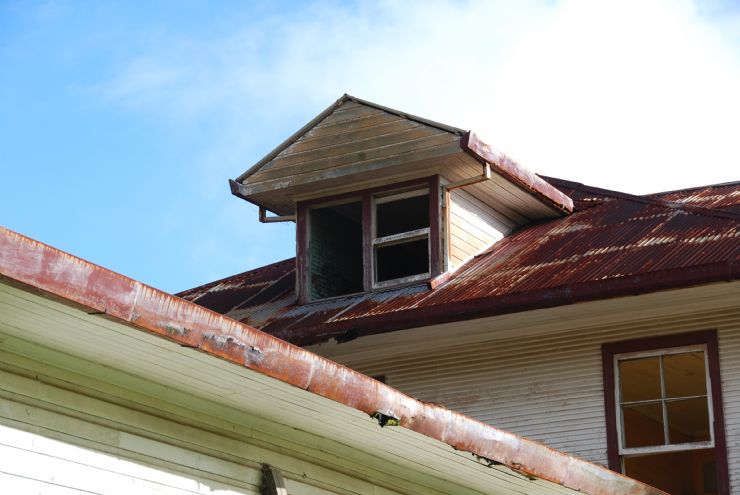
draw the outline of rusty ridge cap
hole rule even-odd
[[[0,278],[23,289],[37,292],[68,305],[83,308],[88,311],[220,358],[345,405],[372,416],[388,417],[402,427],[445,443],[452,447],[502,464],[514,470],[592,495],[621,494],[646,495],[666,495],[659,490],[599,466],[551,449],[541,444],[499,429],[434,404],[424,403],[360,373],[234,320],[4,228],[0,226]]]
[[[211,288],[221,283],[227,282],[237,278],[255,275],[262,273],[269,270],[291,262],[295,262],[296,257],[292,257],[279,261],[264,265],[232,275],[228,276],[194,287],[174,293],[175,296],[180,297],[185,297],[193,293]]]
[[[683,210],[689,213],[723,219],[736,220],[740,219],[740,214],[724,209],[711,208],[672,201],[665,200],[655,196],[672,192],[679,192],[684,190],[671,191],[664,193],[659,193],[644,195],[639,195],[592,186],[551,177],[542,176],[543,179],[551,179],[555,181],[568,183],[566,184],[574,189],[585,193],[597,195],[612,199],[631,201],[643,204],[657,206],[675,210],[677,209]],[[734,183],[726,183],[717,185],[730,185]],[[705,186],[697,189],[701,189],[713,186]]]
[[[554,186],[505,155],[495,150],[472,131],[467,131],[460,140],[461,149],[480,161],[488,162],[494,170],[542,201],[559,211],[567,214],[573,212],[573,203],[572,199]]]
[[[706,185],[694,186],[686,188],[650,193],[642,195],[648,197],[659,196],[676,193],[685,192],[696,191],[704,189],[734,186],[740,186],[740,181],[728,181],[728,182],[708,184]]]

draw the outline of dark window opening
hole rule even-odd
[[[422,274],[427,274],[429,270],[429,248],[428,237],[417,240],[404,242],[399,244],[383,245],[376,247],[376,278],[377,282],[382,282]]]
[[[702,449],[627,457],[623,459],[624,472],[627,476],[637,479],[671,494],[678,495],[709,495],[718,493],[718,482],[714,449]]]
[[[429,194],[416,196],[376,204],[376,237],[383,237],[429,227]]]
[[[363,291],[363,252],[362,203],[358,201],[339,205],[314,208],[310,210],[309,265],[309,298],[316,299],[334,297]]]

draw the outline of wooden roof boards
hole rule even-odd
[[[471,193],[489,197],[489,202],[510,202],[492,197],[512,198],[512,208],[520,210],[525,219],[555,217],[569,212],[572,205],[564,195],[502,154],[490,154],[491,149],[470,132],[385,107],[350,96],[344,95],[324,111],[231,183],[232,193],[281,215],[294,214],[296,201],[316,198],[439,174],[449,178],[480,175],[483,163],[490,162],[494,172],[491,184],[473,187]]]

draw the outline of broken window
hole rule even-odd
[[[309,259],[308,282],[310,299],[321,299],[359,292],[363,291],[363,252],[362,201],[355,201],[342,204],[318,207],[310,209],[309,244],[308,248]]]
[[[706,345],[691,346],[614,355],[614,371],[616,420],[619,456],[623,473],[675,495],[704,495],[718,493],[717,456],[715,449],[713,403]]]
[[[426,178],[423,182],[392,190],[358,192],[352,199],[329,198],[327,202],[299,207],[299,225],[299,266],[304,267],[303,285],[299,286],[302,301],[324,299],[424,280],[433,275],[433,260],[439,260],[439,246],[433,255],[432,239],[438,239],[439,232],[431,227],[431,187],[438,181]]]
[[[430,273],[430,231],[429,194],[428,189],[424,189],[382,196],[374,198],[373,254],[374,266],[374,287],[381,287],[426,278]]]

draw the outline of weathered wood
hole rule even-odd
[[[261,469],[262,475],[262,480],[261,495],[288,495],[288,493],[281,472],[268,464],[263,464]]]
[[[455,137],[446,133],[439,132],[397,142],[393,142],[373,148],[366,149],[360,148],[338,155],[323,157],[317,156],[310,160],[290,165],[278,166],[262,170],[252,176],[252,183],[280,178],[291,178],[305,174],[312,174],[329,169],[335,169],[347,165],[364,163],[368,164],[401,155],[406,155],[408,162],[415,161],[414,154],[425,149],[455,143]]]
[[[400,131],[367,138],[355,140],[351,142],[327,146],[280,156],[271,162],[269,169],[272,170],[308,162],[315,162],[329,159],[333,157],[362,152],[415,140],[440,134],[437,130],[421,127],[411,127]]]
[[[421,124],[410,122],[400,118],[394,120],[372,126],[336,134],[309,136],[304,136],[282,152],[277,156],[288,156],[292,154],[333,145],[337,145],[341,144],[369,138],[376,136],[380,136],[415,128],[421,127]]]
[[[273,196],[275,191],[286,188],[297,189],[297,186],[310,185],[318,196],[324,195],[315,187],[319,184],[323,185],[334,180],[330,185],[337,185],[341,179],[346,184],[355,182],[356,174],[372,174],[378,171],[401,165],[410,164],[411,170],[424,170],[428,164],[424,164],[423,160],[442,157],[459,152],[457,143],[453,141],[435,145],[416,150],[407,151],[383,157],[383,160],[364,160],[356,162],[351,162],[343,166],[318,171],[314,173],[287,176],[242,185],[242,194],[251,195],[262,193],[269,193]],[[405,172],[399,168],[398,173]],[[429,174],[428,168],[425,175]]]

